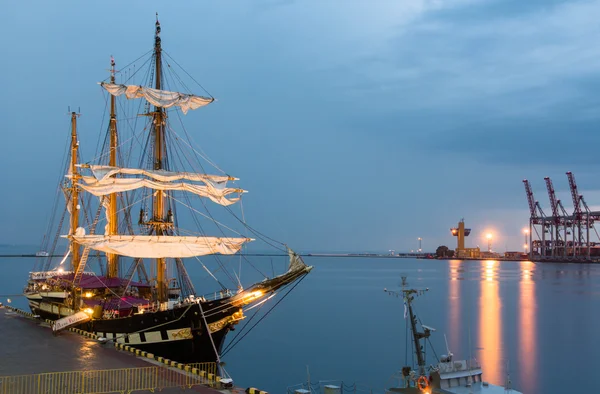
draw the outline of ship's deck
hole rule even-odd
[[[490,385],[488,386],[483,386],[481,382],[477,382],[470,387],[453,387],[449,389],[444,389],[436,388],[431,391],[432,394],[522,394],[521,392],[514,390],[505,390],[503,387]],[[388,389],[389,392],[395,392],[407,394],[423,394],[423,391],[416,388],[397,388],[393,389]]]
[[[53,372],[92,370],[120,369],[155,366],[159,364],[153,360],[134,356],[130,353],[122,352],[109,345],[104,345],[95,340],[67,331],[61,332],[58,336],[54,336],[48,324],[32,319],[26,318],[7,309],[0,307],[0,354],[4,360],[11,360],[0,364],[0,376],[26,375]],[[207,394],[232,393],[243,393],[244,389],[238,388],[217,391],[211,387],[195,386],[185,391]],[[182,393],[181,388],[164,388],[161,392],[166,394],[175,393]]]

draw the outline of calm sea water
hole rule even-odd
[[[400,290],[400,277],[405,274],[413,287],[430,290],[415,301],[416,311],[423,323],[437,329],[431,339],[437,356],[446,353],[444,334],[456,359],[475,357],[482,363],[485,379],[496,384],[503,384],[508,369],[514,387],[528,394],[543,393],[598,392],[597,384],[592,374],[600,353],[600,343],[596,334],[600,322],[600,265],[534,263],[530,262],[454,261],[372,258],[340,258],[306,257],[305,261],[316,268],[270,314],[224,357],[228,371],[239,385],[256,387],[274,393],[284,393],[288,386],[305,381],[308,365],[312,381],[335,379],[364,384],[379,392],[389,385],[391,375],[404,365],[407,353],[406,322],[403,318],[402,300],[385,294],[383,289]],[[20,292],[35,258],[1,258],[0,300],[5,301],[5,295]],[[208,279],[199,264],[192,261],[187,266],[197,288]],[[272,258],[253,258],[254,264],[270,272]],[[0,338],[0,359],[6,346],[11,346],[9,338]],[[25,307],[24,299],[13,297],[13,304]],[[436,355],[430,350],[427,362],[434,363]],[[269,301],[261,312],[275,304],[276,298]],[[274,264],[280,272],[284,262]],[[12,362],[28,363],[26,358]]]

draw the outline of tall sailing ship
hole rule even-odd
[[[53,321],[54,332],[74,324],[107,340],[113,340],[180,362],[219,361],[226,335],[246,317],[249,309],[260,307],[277,293],[291,290],[311,270],[294,251],[250,227],[230,206],[241,205],[241,196],[245,191],[230,184],[238,180],[224,172],[214,175],[206,173],[202,159],[221,170],[194,147],[185,130],[179,135],[169,123],[170,118],[181,120],[181,114],[211,104],[215,98],[176,91],[170,86],[183,80],[174,70],[178,63],[162,50],[161,27],[157,16],[153,49],[146,54],[145,71],[134,65],[119,74],[112,58],[109,80],[99,84],[105,91],[110,114],[103,146],[96,160],[82,162],[77,130],[78,113],[71,113],[69,152],[59,190],[63,192],[66,202],[62,213],[51,218],[57,235],[44,249],[50,253],[31,274],[24,292],[33,313]],[[240,262],[256,268],[240,251],[248,242],[259,239],[289,254],[288,270],[279,275],[266,276],[250,286],[243,286],[239,274],[231,275],[221,255],[239,255]],[[217,291],[198,293],[186,269],[189,260],[203,268],[214,281]],[[224,284],[202,259],[211,257],[220,274],[226,272],[234,284],[233,289]],[[236,232],[208,209],[220,208],[244,230]],[[139,102],[124,121],[118,119],[117,109]],[[132,130],[131,138],[123,138],[120,131],[123,124]],[[54,259],[62,240],[66,250],[62,258]],[[101,273],[91,271],[90,261],[97,259]],[[197,231],[183,229],[184,223],[196,223]],[[145,119],[143,128],[138,132],[131,125]],[[135,77],[143,78],[147,85],[131,83]],[[116,84],[117,74],[124,75],[124,83]],[[177,215],[184,208],[188,208],[190,216]],[[139,158],[133,152],[135,147],[139,148]],[[211,227],[218,235],[208,235]],[[253,233],[255,240],[242,234]],[[139,166],[130,165],[136,158]]]

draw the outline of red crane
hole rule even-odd
[[[559,202],[556,197],[555,191],[551,180],[548,176],[543,179],[545,180],[547,189],[552,211],[552,219],[553,225],[550,229],[551,235],[551,252],[553,257],[560,253],[558,249],[563,243],[561,237],[561,233],[560,229],[561,225],[564,221],[564,218],[560,216],[559,207]]]
[[[532,224],[542,224],[540,216],[545,216],[539,204],[539,202],[535,201],[533,193],[530,185],[528,179],[523,180],[528,201],[530,211],[530,215]],[[539,211],[540,215],[537,215]]]
[[[573,174],[570,171],[566,173],[568,179],[574,207],[573,216],[575,216],[576,220],[581,220],[581,207],[580,200],[575,179]]]
[[[557,201],[554,188],[551,180],[548,176],[543,179],[545,180],[551,206],[552,212],[552,216],[554,217],[555,221],[557,224],[560,222],[559,213],[558,201]]]
[[[532,190],[531,189],[528,179],[524,179],[523,182],[524,184],[527,197],[530,211],[530,215],[532,219],[536,217],[537,217],[536,210],[536,206]]]
[[[566,174],[568,178],[571,193],[574,207],[573,213],[574,221],[574,227],[576,227],[577,240],[574,235],[573,244],[573,256],[577,256],[579,251],[585,246],[587,250],[588,258],[590,253],[589,244],[589,210],[584,200],[582,204],[582,196],[578,194],[577,187],[573,173],[569,171]],[[586,220],[584,220],[581,207],[585,203],[586,211]],[[586,230],[586,235],[584,238],[583,229],[584,227]]]

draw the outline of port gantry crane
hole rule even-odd
[[[591,248],[597,244],[590,241],[590,229],[592,229],[596,235],[596,239],[600,239],[600,235],[596,229],[594,225],[595,221],[600,220],[600,212],[592,212],[589,208],[583,197],[583,195],[579,195],[581,204],[585,210],[587,219],[586,221],[587,239],[588,240],[587,244],[587,258],[591,260]]]
[[[534,243],[536,243],[536,249],[541,248],[541,252],[537,251],[542,255],[545,256],[545,249],[546,217],[538,201],[535,200],[529,181],[526,179],[523,180],[528,201],[530,212],[529,234],[533,237],[532,231],[535,231],[538,237],[537,241],[532,241],[529,250],[530,258],[532,258]],[[540,235],[535,225],[541,225],[542,229],[541,244],[539,240]]]
[[[592,212],[589,208],[583,196],[578,191],[574,176],[571,172],[567,172],[566,174],[568,178],[574,207],[573,218],[573,230],[574,234],[573,241],[573,256],[582,256],[581,248],[585,246],[586,258],[591,259],[591,247],[594,246],[590,240],[590,228],[596,233],[596,236],[600,238],[594,226],[594,222],[600,219],[600,212]],[[578,236],[577,242],[575,242],[575,232]]]
[[[578,193],[577,187],[574,176],[570,171],[566,173],[568,180],[572,198],[573,204],[573,244],[572,253],[573,257],[581,254],[578,251],[584,243],[582,237],[582,231],[583,217],[581,209],[580,196]],[[588,228],[588,240],[589,238],[589,226]],[[589,215],[587,215],[589,219]]]
[[[533,250],[543,258],[557,258],[585,260],[591,260],[592,255],[600,257],[600,253],[592,253],[592,249],[598,245],[596,242],[591,242],[590,236],[592,231],[599,240],[600,236],[594,226],[595,221],[600,221],[600,212],[590,210],[584,198],[578,191],[574,176],[571,172],[566,172],[574,207],[571,216],[567,212],[559,198],[558,200],[550,177],[544,177],[552,211],[552,216],[546,216],[541,208],[539,202],[535,200],[529,181],[525,178],[524,183],[530,211],[530,234],[532,235],[530,249],[530,258],[533,258]],[[533,230],[537,236],[537,240],[533,240]],[[546,240],[546,233],[550,233],[550,240]],[[541,236],[537,228],[541,228]]]
[[[543,179],[545,180],[552,211],[550,234],[551,234],[551,256],[556,257],[561,256],[566,258],[566,250],[567,238],[570,233],[569,228],[572,224],[572,220],[569,220],[567,213],[563,206],[561,201],[556,198],[556,196],[552,181],[548,176]]]

